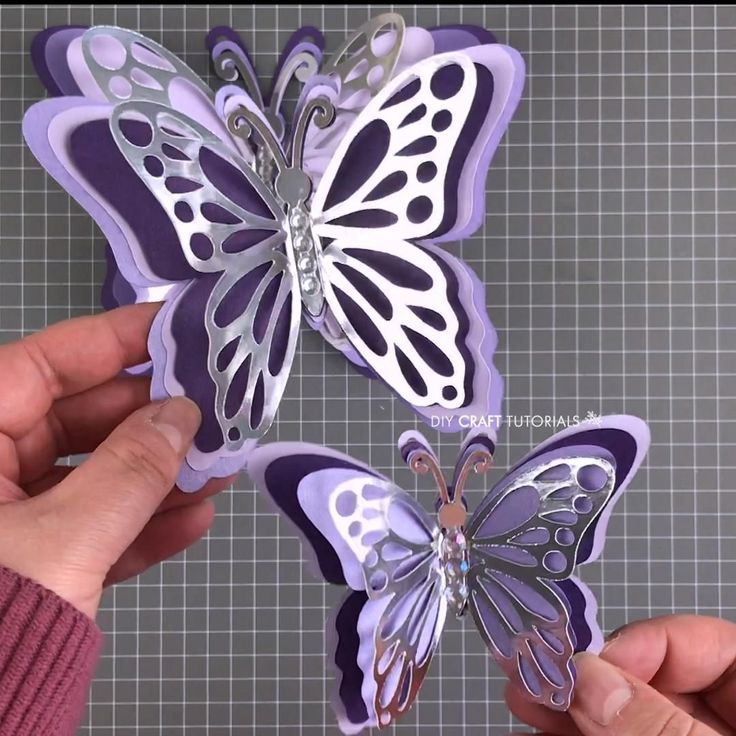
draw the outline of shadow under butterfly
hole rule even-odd
[[[414,431],[403,434],[399,442],[403,458],[416,473],[432,475],[439,493],[436,518],[427,513],[414,498],[377,471],[351,457],[317,445],[298,443],[275,443],[255,449],[247,468],[256,485],[294,526],[312,556],[315,568],[327,581],[351,589],[328,622],[329,661],[336,675],[332,701],[340,728],[346,734],[388,725],[411,709],[435,653],[448,611],[461,618],[469,609],[481,637],[507,676],[533,701],[561,711],[570,705],[574,684],[573,653],[584,650],[599,651],[604,640],[596,622],[597,607],[591,591],[572,574],[575,567],[595,560],[601,552],[612,507],[640,466],[649,444],[649,431],[642,421],[632,416],[608,416],[596,424],[582,424],[553,435],[515,465],[468,516],[463,492],[469,473],[489,470],[495,445],[486,435],[469,436],[460,452],[451,484],[446,483],[437,459],[424,438]]]

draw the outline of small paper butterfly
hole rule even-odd
[[[123,278],[144,299],[164,299],[149,337],[154,398],[185,394],[198,402],[204,418],[178,482],[186,490],[198,489],[208,477],[235,472],[273,421],[291,369],[302,313],[313,328],[333,334],[351,360],[382,380],[422,417],[444,415],[443,430],[458,430],[458,416],[498,414],[501,384],[491,360],[496,337],[485,310],[483,287],[469,268],[435,243],[464,237],[483,222],[487,166],[519,98],[524,68],[517,52],[500,44],[480,44],[423,58],[381,85],[370,70],[385,70],[385,60],[370,44],[373,67],[347,65],[345,80],[337,74],[319,75],[304,89],[289,136],[283,142],[261,109],[240,87],[226,86],[217,95],[177,57],[141,35],[117,28],[95,27],[73,36],[65,47],[66,69],[83,96],[63,96],[33,105],[24,118],[25,140],[45,167],[92,214],[106,236]],[[361,91],[351,87],[354,75],[376,86],[339,138],[328,145],[320,136]],[[271,166],[259,171],[252,143],[255,138],[268,153]],[[310,151],[332,151],[323,172]],[[389,52],[401,59],[399,51],[389,43]]]
[[[370,467],[350,457],[316,445],[280,442],[255,449],[247,468],[256,485],[292,523],[314,556],[319,573],[328,581],[351,589],[328,624],[329,657],[336,674],[333,703],[341,729],[350,735],[368,727],[385,727],[408,711],[417,696],[437,647],[448,612],[461,618],[469,610],[483,641],[508,677],[533,701],[561,711],[570,705],[574,682],[573,653],[584,650],[599,651],[602,645],[594,598],[588,588],[572,574],[575,566],[591,562],[600,555],[611,510],[643,460],[649,443],[649,430],[641,420],[628,416],[609,416],[594,426],[585,423],[562,431],[536,448],[494,485],[470,516],[463,493],[470,472],[485,472],[491,464],[494,445],[485,435],[470,436],[459,454],[452,482],[448,484],[427,441],[415,431],[403,434],[399,442],[403,458],[416,473],[432,475],[439,494],[436,517],[427,513],[412,496]]]

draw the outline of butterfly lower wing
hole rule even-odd
[[[275,414],[288,377],[298,334],[299,309],[289,288],[289,274],[273,255],[261,252],[252,259],[249,268],[231,276],[211,274],[192,281],[166,301],[151,332],[149,344],[154,366],[154,397],[185,395],[197,402],[202,414],[202,422],[186,461],[195,474],[185,490],[194,490],[207,473],[226,475],[239,470],[256,437],[266,431]],[[215,473],[214,462],[219,462],[223,469]],[[230,307],[236,301],[237,309]]]
[[[541,583],[533,587],[521,584],[518,579],[476,568],[469,575],[470,596],[468,604],[479,632],[492,654],[512,683],[528,694],[529,699],[555,709],[564,709],[569,706],[574,680],[572,657],[575,650],[569,629],[569,615],[564,598],[552,583]]]
[[[412,586],[395,592],[380,613],[380,617],[373,636],[375,651],[373,662],[373,676],[377,684],[375,702],[378,725],[384,727],[405,714],[412,706],[430,666],[431,660],[437,648],[446,617],[447,609],[443,579],[433,572],[427,571],[426,577],[415,580]],[[367,604],[383,604],[382,599]]]
[[[335,582],[343,581],[354,590],[362,592],[365,600],[353,613],[360,637],[359,646],[345,644],[345,632],[340,657],[343,667],[362,672],[361,680],[373,688],[368,706],[371,725],[385,725],[409,709],[424,677],[444,623],[446,608],[435,543],[438,532],[435,524],[413,498],[378,474],[350,457],[311,445],[278,443],[256,449],[249,459],[248,470],[260,490],[265,491],[296,526],[316,554],[322,572]],[[344,700],[356,702],[356,692],[345,693]],[[347,663],[346,646],[357,662]],[[335,575],[335,562],[339,562],[339,574]]]
[[[301,484],[298,492],[301,504],[309,518],[341,553],[341,558],[352,556],[360,565],[367,598],[361,635],[364,661],[372,662],[371,678],[376,683],[373,704],[376,718],[375,725],[385,726],[402,715],[411,707],[427,671],[444,623],[447,604],[443,594],[443,579],[438,571],[436,549],[433,543],[438,532],[422,508],[407,494],[386,481],[380,481],[370,476],[362,478],[347,474],[342,480],[333,475],[336,485],[329,488],[322,478],[316,477]]]
[[[495,333],[485,313],[483,287],[462,262],[432,246],[402,241],[390,244],[375,239],[363,240],[351,239],[331,242],[322,254],[322,273],[326,299],[331,313],[361,359],[404,400],[425,416],[444,413],[448,418],[442,429],[459,429],[456,425],[460,414],[488,415],[500,404],[501,383],[492,361]]]
[[[334,611],[326,627],[330,661],[335,672],[332,705],[343,733],[355,734],[366,728],[385,727],[402,716],[410,709],[425,677],[440,637],[446,614],[446,603],[440,594],[435,601],[433,589],[427,589],[422,598],[430,604],[422,611],[416,611],[414,617],[400,630],[388,633],[386,640],[380,633],[400,607],[410,608],[416,597],[395,599],[371,599],[364,591],[351,591]]]

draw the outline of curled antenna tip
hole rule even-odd
[[[473,468],[475,473],[480,474],[488,472],[491,468],[493,464],[493,456],[486,450],[484,449],[473,452]]]
[[[471,470],[477,474],[482,474],[488,471],[492,467],[493,461],[493,456],[485,447],[477,447],[468,451],[463,460],[455,481],[455,498],[460,499],[464,491],[467,480]]]
[[[241,106],[237,108],[227,116],[227,126],[230,133],[237,136],[244,138],[250,137],[252,130],[245,108]]]
[[[415,451],[410,454],[408,459],[409,468],[416,474],[426,474],[430,469],[430,465],[426,453],[419,451]]]

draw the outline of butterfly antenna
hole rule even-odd
[[[446,480],[439,465],[437,458],[428,450],[424,448],[420,448],[411,451],[407,458],[407,463],[409,467],[415,474],[420,475],[431,473],[436,483],[440,496],[441,502],[444,504],[450,503],[450,496]]]
[[[309,52],[303,51],[288,58],[281,69],[272,87],[268,108],[272,116],[278,116],[279,111],[289,84],[293,78],[303,84],[318,72],[319,66],[317,59]]]
[[[292,168],[302,169],[304,149],[307,129],[312,121],[318,128],[323,129],[331,125],[335,117],[335,109],[331,102],[325,97],[317,97],[307,102],[304,106],[296,123],[294,131],[292,149]]]
[[[272,131],[258,114],[242,105],[240,105],[227,116],[227,126],[230,133],[235,136],[239,137],[247,142],[250,138],[253,131],[257,133],[263,144],[268,150],[280,171],[284,171],[289,167],[282,150]]]
[[[477,474],[482,474],[488,472],[492,466],[493,462],[493,456],[487,448],[477,446],[468,448],[456,476],[454,491],[454,501],[458,503],[462,500],[462,496],[466,483],[471,471]]]

